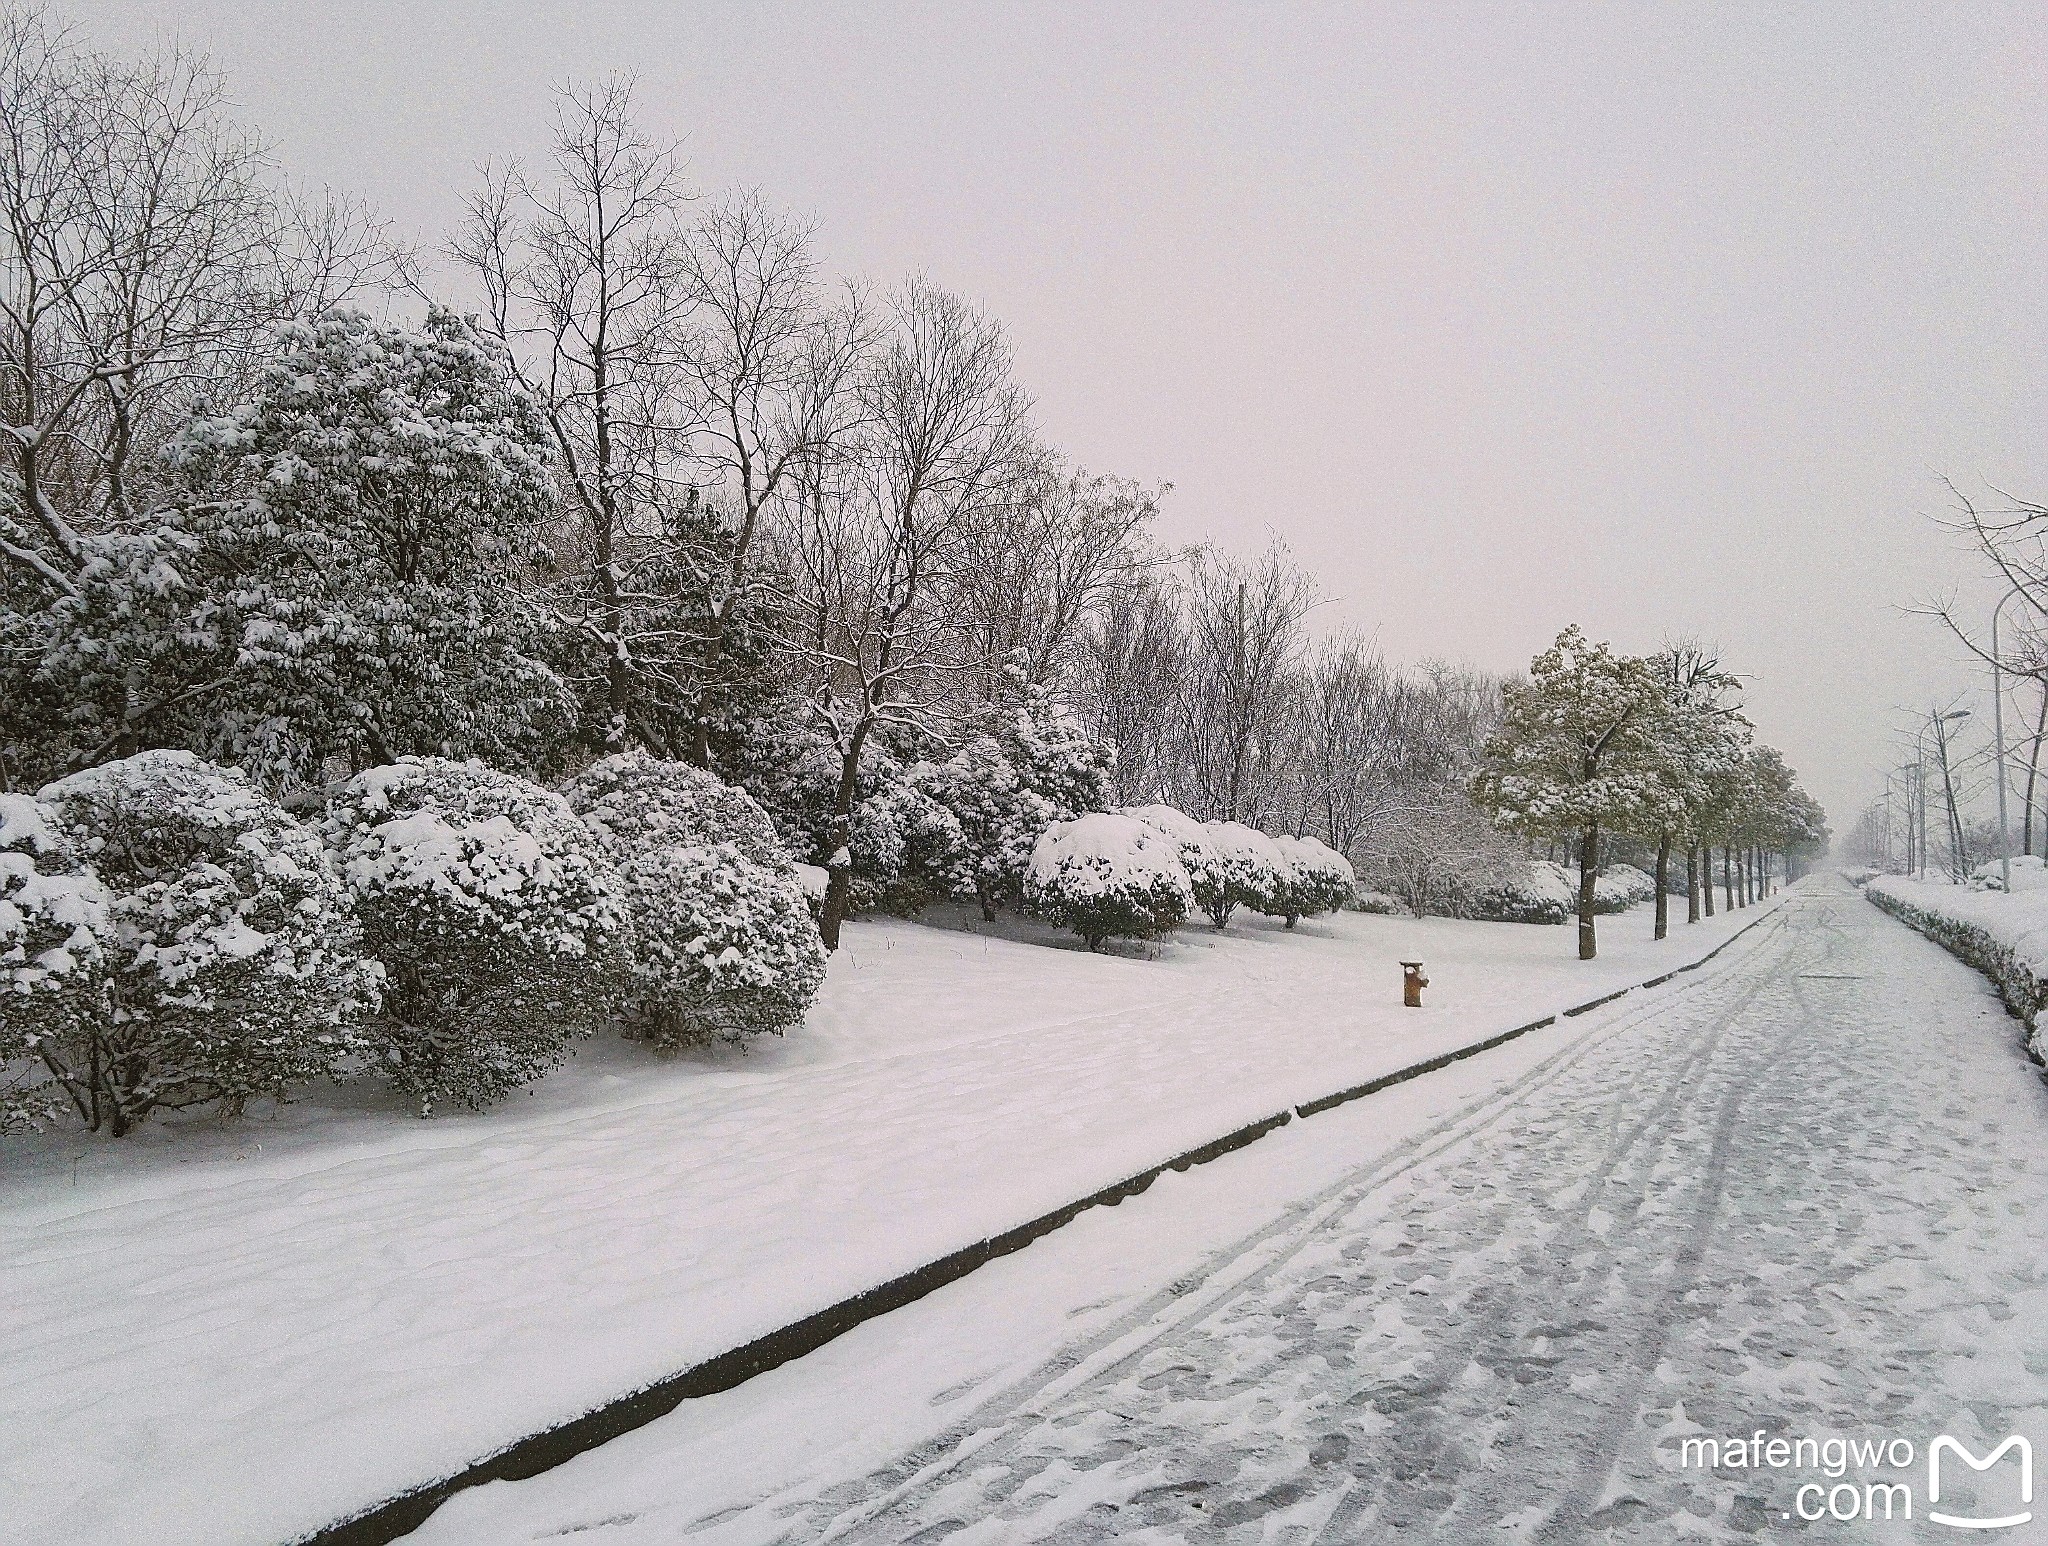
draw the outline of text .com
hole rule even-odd
[[[1938,1436],[1922,1450],[1908,1438],[1788,1437],[1761,1430],[1740,1438],[1687,1437],[1678,1444],[1679,1467],[1715,1471],[1807,1473],[1793,1489],[1783,1517],[1809,1521],[1847,1522],[1915,1518],[1915,1484],[1923,1478],[1926,1521],[1978,1533],[2025,1524],[2032,1520],[2032,1450],[2027,1438],[2014,1434],[1980,1452],[1949,1435]]]

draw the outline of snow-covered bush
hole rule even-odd
[[[369,946],[390,975],[380,1030],[387,1073],[427,1114],[445,1098],[478,1110],[562,1063],[573,1037],[590,1034],[612,1016],[624,997],[630,923],[622,882],[599,840],[558,793],[475,762],[409,758],[359,774],[334,801],[325,833],[357,898]]]
[[[1625,897],[1627,905],[1654,900],[1657,894],[1657,886],[1654,876],[1638,867],[1624,863],[1615,863],[1604,866],[1596,880],[1596,898],[1600,886],[1604,884],[1610,894]]]
[[[896,774],[885,779],[854,808],[851,826],[852,881],[851,906],[855,913],[880,908],[909,916],[933,902],[946,899],[972,886],[964,836],[954,813],[907,777],[892,761],[884,765]]]
[[[626,1016],[631,1023],[663,1048],[722,1035],[780,1031],[801,1021],[823,977],[825,957],[805,885],[763,810],[750,796],[696,767],[634,752],[604,758],[570,781],[563,792],[618,866],[635,933]]]
[[[1409,916],[1410,910],[1402,900],[1386,892],[1361,888],[1354,892],[1353,900],[1348,904],[1350,910],[1368,914],[1387,916]]]
[[[570,807],[616,853],[630,853],[660,847],[698,847],[728,843],[756,865],[782,875],[792,871],[792,858],[765,811],[748,793],[691,764],[657,759],[642,750],[609,755],[589,765],[561,786]]]
[[[151,751],[69,776],[40,792],[60,834],[94,870],[107,892],[107,929],[102,937],[112,1008],[106,1019],[43,1044],[44,1061],[88,1125],[121,1135],[156,1109],[219,1103],[234,1110],[247,1098],[335,1072],[364,1048],[357,1022],[376,1001],[379,971],[361,952],[362,938],[350,900],[315,836],[236,773],[180,751]]]
[[[1271,916],[1285,917],[1293,867],[1270,837],[1248,826],[1233,822],[1205,823],[1205,839],[1223,871],[1224,883],[1219,905],[1204,908],[1218,929],[1225,927],[1232,911],[1240,905]]]
[[[1096,813],[1048,828],[1034,847],[1026,882],[1027,904],[1036,915],[1080,933],[1092,951],[1110,937],[1151,938],[1177,927],[1194,903],[1193,888],[1175,844],[1153,827],[1128,816]]]
[[[1464,902],[1465,915],[1481,920],[1538,924],[1561,924],[1577,914],[1577,883],[1561,866],[1549,861],[1528,861],[1503,882],[1474,891]]]
[[[728,843],[694,847],[659,846],[630,856],[621,867],[637,924],[628,1014],[657,1045],[669,1048],[718,1036],[730,1038],[781,1031],[800,1023],[825,976],[826,956],[804,887],[795,875],[769,871]]]
[[[1338,911],[1351,902],[1357,880],[1350,862],[1316,837],[1280,837],[1273,840],[1290,867],[1289,883],[1284,894],[1284,921],[1292,929],[1300,917]]]
[[[45,1050],[78,1044],[101,1027],[109,1011],[103,939],[108,930],[107,897],[97,878],[57,828],[54,811],[28,795],[0,793],[0,1129],[38,1125],[61,1110],[61,1093],[42,1058]]]
[[[1207,827],[1193,817],[1167,804],[1123,808],[1120,814],[1137,819],[1169,838],[1175,845],[1192,884],[1195,908],[1215,918],[1219,913],[1226,921],[1232,905],[1228,893],[1230,869],[1220,853],[1210,845]]]

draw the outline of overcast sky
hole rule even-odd
[[[135,48],[168,31],[211,53],[289,171],[367,196],[415,240],[443,240],[482,159],[538,149],[554,82],[632,71],[647,127],[683,141],[702,189],[746,184],[817,220],[834,267],[883,281],[920,268],[1007,323],[1045,435],[1086,467],[1172,483],[1162,536],[1251,549],[1278,531],[1333,598],[1321,621],[1371,632],[1393,660],[1440,656],[1518,668],[1568,620],[1633,651],[1688,633],[1713,640],[1750,680],[1750,711],[1844,828],[1882,776],[1899,710],[1968,686],[1973,674],[1928,623],[1896,610],[1968,572],[1927,516],[1945,504],[1937,475],[2048,499],[2048,92],[2048,6],[1715,5],[1229,6],[1158,4],[781,7],[659,3],[66,0],[59,10],[102,44]]]

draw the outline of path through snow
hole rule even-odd
[[[684,1450],[690,1419],[637,1436],[629,1469],[591,1456],[549,1477],[456,1500],[422,1540],[507,1543],[573,1530],[582,1542],[1060,1542],[1514,1542],[1964,1539],[1925,1518],[1926,1445],[1948,1432],[1982,1453],[2011,1432],[2048,1451],[2048,1093],[1974,976],[1831,880],[1796,893],[1737,964],[1618,1008],[1498,1089],[1324,1185],[1205,1265],[1126,1305],[883,1467],[836,1479],[825,1473],[707,1513]],[[1747,1436],[1760,1428],[1781,1436],[1908,1438],[1920,1463],[1847,1476],[1911,1486],[1914,1523],[1805,1525],[1792,1516],[1799,1484],[1838,1482],[1819,1471],[1681,1468],[1683,1438]],[[1970,1513],[1973,1473],[1950,1466],[1942,1506]],[[947,1310],[935,1300],[895,1316],[899,1344]],[[1985,1511],[2010,1503],[2014,1477],[1983,1478]],[[2040,1497],[2035,1524],[1994,1539],[2048,1540]],[[795,1373],[779,1392],[785,1405],[815,1398]],[[876,1401],[891,1375],[881,1363],[867,1371]]]

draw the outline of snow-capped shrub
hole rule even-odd
[[[37,1126],[61,1109],[61,1094],[43,1060],[44,1050],[77,1044],[103,1025],[109,1010],[103,939],[108,930],[107,896],[98,879],[56,827],[54,812],[29,795],[0,794],[0,1132],[16,1126]]]
[[[561,1064],[573,1037],[590,1034],[609,1020],[624,997],[630,924],[622,880],[599,840],[557,793],[475,762],[411,757],[361,774],[335,800],[325,829],[346,881],[357,897],[368,942],[390,977],[379,1028],[388,1075],[428,1113],[448,1097],[477,1110]]]
[[[1234,904],[1229,895],[1230,868],[1222,856],[1210,843],[1207,828],[1193,817],[1167,804],[1123,808],[1120,814],[1141,821],[1174,842],[1192,884],[1195,908],[1214,918],[1227,919]]]
[[[1466,916],[1482,920],[1539,924],[1561,924],[1577,914],[1577,884],[1560,865],[1546,861],[1529,861],[1502,883],[1474,891],[1465,905]]]
[[[851,905],[855,913],[880,908],[908,916],[971,887],[966,858],[966,846],[959,822],[951,811],[900,773],[863,798],[854,809],[851,827],[852,882]]]
[[[1035,844],[1026,881],[1027,904],[1039,917],[1074,930],[1096,951],[1110,937],[1152,938],[1179,925],[1194,902],[1193,888],[1172,841],[1147,824],[1127,816],[1096,813],[1050,827]]]
[[[1351,863],[1318,838],[1281,836],[1273,841],[1290,864],[1290,879],[1285,895],[1285,924],[1292,929],[1299,918],[1337,911],[1350,904],[1357,882]]]
[[[1382,891],[1361,888],[1355,891],[1352,901],[1348,905],[1350,910],[1368,914],[1387,916],[1408,916],[1411,910],[1397,897]]]
[[[1219,905],[1205,909],[1218,929],[1225,926],[1232,911],[1239,905],[1270,916],[1285,917],[1289,905],[1288,890],[1291,880],[1291,865],[1270,836],[1235,821],[1205,824],[1205,839],[1224,871],[1224,889]]]
[[[365,1047],[357,1022],[376,1002],[379,973],[364,955],[356,914],[317,837],[234,772],[182,751],[151,751],[69,776],[46,787],[39,797],[53,812],[58,830],[95,871],[107,892],[107,929],[103,937],[112,1013],[96,1025],[45,1044],[44,1058],[86,1123],[120,1135],[154,1110],[218,1102],[233,1110],[245,1099],[335,1072]]]
[[[1654,901],[1657,894],[1657,886],[1654,876],[1638,867],[1623,863],[1615,863],[1604,867],[1597,878],[1597,883],[1606,883],[1611,894],[1627,897],[1628,906],[1638,902]]]
[[[800,1022],[824,974],[825,956],[803,881],[761,807],[745,792],[724,784],[705,770],[632,752],[603,758],[565,785],[564,793],[617,865],[634,924],[626,1018],[657,1044],[667,1048],[712,1037],[780,1030]]]
[[[728,843],[756,865],[779,874],[790,874],[793,860],[763,808],[750,795],[692,764],[657,759],[641,750],[602,757],[568,780],[561,789],[572,810],[618,855],[663,847],[698,847]]]
[[[826,955],[803,887],[795,876],[769,871],[728,843],[702,847],[656,847],[633,855],[621,868],[637,921],[629,1014],[658,1045],[669,1048],[695,1041],[781,1031],[800,1023],[825,975]]]

